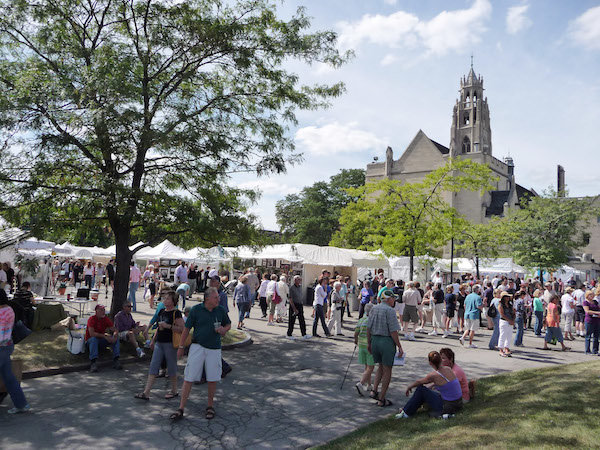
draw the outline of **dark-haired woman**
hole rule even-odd
[[[8,298],[4,289],[0,289],[0,377],[3,381],[7,391],[13,401],[14,407],[7,412],[13,414],[27,412],[30,408],[27,402],[19,382],[13,374],[11,364],[11,355],[14,349],[14,345],[12,339],[12,332],[15,321],[15,314],[12,308],[8,304]]]
[[[426,403],[429,407],[430,415],[436,417],[452,415],[461,410],[463,405],[461,385],[457,377],[454,373],[451,368],[443,365],[440,353],[436,351],[433,351],[428,354],[429,363],[433,370],[428,375],[421,379],[417,380],[407,387],[406,396],[409,396],[413,388],[416,388],[415,392],[399,413],[395,416],[397,419],[413,417],[420,407]],[[424,385],[434,383],[436,390],[430,389]]]
[[[146,386],[143,392],[135,395],[136,399],[149,400],[150,392],[156,378],[157,378],[163,358],[166,359],[169,377],[171,382],[171,391],[164,396],[167,400],[178,396],[177,377],[177,350],[173,345],[173,332],[180,333],[183,331],[184,323],[181,312],[176,308],[178,300],[177,292],[169,291],[165,293],[162,302],[165,308],[157,311],[158,319],[158,329],[154,336],[150,345],[153,350],[152,359],[150,363],[149,373]]]
[[[499,323],[499,332],[498,347],[500,356],[505,357],[510,357],[512,354],[509,347],[512,339],[512,333],[515,320],[515,313],[512,302],[512,296],[506,292],[501,295],[500,302],[498,308],[498,314],[500,318]]]

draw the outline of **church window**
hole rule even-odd
[[[475,107],[477,103],[477,93],[474,93],[473,96],[473,106]]]
[[[471,152],[470,141],[468,137],[465,137],[462,144],[462,153],[469,153]]]
[[[463,125],[469,125],[470,121],[470,116],[468,112],[465,112],[463,116]]]
[[[479,143],[477,142],[475,143],[474,144],[474,152],[479,152]]]
[[[477,118],[477,112],[476,108],[473,108],[473,123],[475,123],[477,119],[476,116]]]
[[[466,108],[470,107],[470,97],[467,93],[467,95],[464,102]]]

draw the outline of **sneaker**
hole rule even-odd
[[[267,326],[273,326],[276,325],[272,322],[269,322],[268,321]]]
[[[94,373],[98,372],[98,367],[96,361],[92,361],[90,367],[89,371],[92,373]]]
[[[444,420],[445,420],[455,417],[455,415],[453,414],[444,414],[440,417]]]
[[[408,336],[408,340],[411,341],[416,341],[416,339],[414,333],[410,333]]]
[[[463,346],[464,346],[464,338],[461,336],[459,339],[460,344]]]
[[[471,344],[470,343],[469,348],[478,348],[477,345],[473,344]]]
[[[286,336],[286,339],[294,341],[292,340],[295,340],[295,337],[293,336]]]
[[[143,358],[145,355],[145,354],[141,348],[138,348],[137,350],[137,354],[139,358]]]
[[[427,334],[430,336],[436,336],[439,334],[434,330],[430,332]]]
[[[420,332],[418,333],[424,332],[424,331],[423,327],[420,327],[416,329],[415,328],[415,332]]]
[[[118,359],[114,359],[113,362],[113,368],[116,370],[121,370],[122,368],[122,367]]]
[[[447,338],[448,337],[448,333],[446,332],[444,332],[442,336],[442,338]]]
[[[22,408],[17,408],[15,407],[6,411],[10,414],[16,414],[25,413],[31,410],[29,403]]]
[[[338,336],[342,336],[342,337],[346,335],[343,335],[345,334],[339,333],[335,335]]]
[[[411,418],[402,410],[401,409],[400,413],[395,415],[395,419],[406,419]]]
[[[357,390],[359,395],[363,397],[367,395],[367,392],[364,386],[360,381],[358,382],[357,382],[355,386]]]

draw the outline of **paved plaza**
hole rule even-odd
[[[343,390],[340,386],[354,346],[352,335],[357,313],[345,323],[344,337],[291,341],[285,339],[287,324],[267,327],[256,305],[246,323],[255,343],[247,347],[224,352],[224,357],[233,367],[233,371],[218,385],[215,404],[217,415],[212,421],[205,420],[206,385],[193,387],[184,420],[172,424],[167,417],[178,407],[178,399],[165,400],[166,380],[156,382],[150,402],[133,399],[133,395],[142,390],[147,376],[148,361],[127,365],[119,372],[106,368],[95,374],[82,372],[28,380],[23,383],[24,390],[33,409],[32,413],[13,417],[6,414],[10,400],[0,405],[0,433],[2,449],[21,449],[71,447],[148,449],[211,448],[305,448],[325,442],[392,413],[405,402],[404,392],[406,385],[429,369],[426,359],[427,352],[447,345],[456,352],[456,359],[471,379],[499,372],[590,360],[583,353],[583,339],[570,343],[574,351],[567,353],[541,351],[542,341],[526,331],[523,349],[516,351],[513,358],[500,358],[496,351],[486,350],[490,332],[486,330],[476,337],[477,349],[462,348],[456,334],[446,339],[418,334],[416,342],[402,342],[407,355],[405,367],[395,367],[388,397],[396,404],[391,408],[378,408],[373,400],[359,397],[354,386],[362,371],[354,356]],[[136,319],[147,322],[151,316],[148,306],[139,303]],[[229,312],[234,326],[237,322],[237,310]],[[305,314],[311,327],[310,308],[305,307]],[[179,368],[183,374],[184,361],[180,361]]]

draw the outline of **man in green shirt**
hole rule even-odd
[[[208,399],[206,411],[206,419],[212,419],[215,415],[213,401],[217,383],[221,378],[222,369],[221,362],[221,339],[231,327],[231,322],[224,308],[219,305],[219,294],[217,289],[211,287],[205,291],[205,298],[204,302],[193,307],[187,319],[182,333],[177,355],[179,360],[184,354],[184,344],[192,328],[193,329],[192,340],[184,373],[184,380],[179,409],[171,416],[171,420],[178,420],[183,418],[184,410],[193,383],[200,380],[204,369],[206,373],[206,379],[208,387]]]

